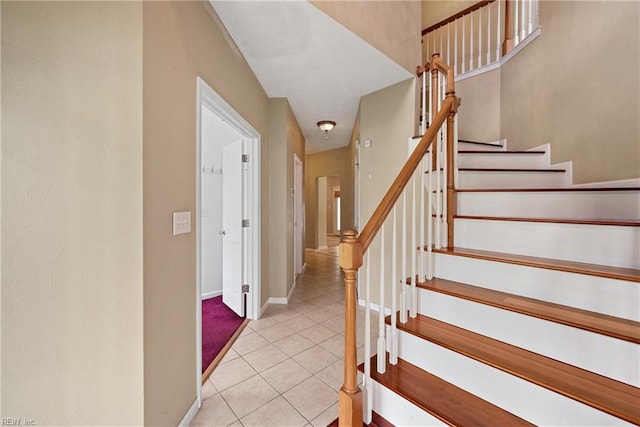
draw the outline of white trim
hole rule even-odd
[[[328,246],[324,245],[319,246],[317,249],[320,250],[328,249]]]
[[[503,56],[500,60],[484,66],[455,76],[455,81],[457,82],[483,74],[489,72],[499,69],[514,57],[541,34],[541,28],[539,27],[531,33],[523,40],[518,43],[507,55]]]
[[[262,317],[262,316],[270,304],[270,301],[269,298],[261,308],[260,311],[260,316],[258,317]]]
[[[268,300],[268,304],[284,304],[284,305],[288,304],[288,299],[285,297],[270,297]]]
[[[307,264],[308,263],[304,262],[300,273],[301,275],[305,273],[306,272]]]
[[[370,308],[372,311],[379,312],[379,305],[374,303],[370,303]],[[358,302],[359,306],[365,307],[367,302],[363,299],[359,299]],[[390,315],[391,313],[391,309],[387,307],[386,309],[385,307],[385,315]]]
[[[222,290],[218,290],[220,291],[215,291],[204,293],[202,294],[201,299],[204,300],[209,299],[222,295]]]
[[[635,178],[629,179],[606,181],[596,182],[589,183],[577,184],[572,185],[572,188],[602,188],[617,187],[621,188],[632,187],[640,187],[640,178]]]
[[[297,284],[297,280],[294,280],[291,288],[286,298],[287,300],[288,301],[291,297]]]
[[[261,136],[256,129],[206,83],[201,77],[196,76],[196,154],[195,158],[196,184],[196,233],[196,334],[196,406],[200,408],[202,400],[202,320],[201,247],[202,243],[199,229],[201,222],[201,144],[202,108],[206,107],[240,134],[246,141],[246,146],[252,167],[248,168],[249,181],[247,198],[249,206],[248,218],[252,226],[248,229],[247,244],[245,251],[245,262],[249,267],[242,282],[251,284],[247,299],[252,302],[247,305],[245,316],[249,319],[257,319],[261,315],[257,313],[261,296],[261,263],[260,248],[261,244],[260,179],[261,170],[260,165]]]
[[[196,415],[198,411],[200,406],[199,402],[199,398],[197,398],[184,416],[183,418],[178,425],[178,427],[188,427]]]

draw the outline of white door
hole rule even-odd
[[[303,260],[303,228],[304,215],[303,206],[303,178],[302,163],[297,156],[294,155],[294,281],[296,276],[302,272]]]
[[[223,302],[240,316],[244,316],[242,285],[242,264],[243,260],[242,233],[242,198],[243,194],[242,151],[242,141],[239,140],[223,148],[223,160],[222,164],[223,180],[223,193],[222,202],[223,212],[222,216],[223,234],[222,258],[223,282]]]

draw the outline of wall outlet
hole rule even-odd
[[[370,148],[372,145],[372,140],[364,140],[364,147],[366,148]]]
[[[191,231],[191,211],[184,211],[182,212],[173,212],[173,235],[177,235],[181,234],[190,233]]]

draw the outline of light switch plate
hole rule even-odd
[[[173,212],[173,235],[177,235],[181,234],[190,233],[191,231],[191,211],[184,211],[182,212]]]

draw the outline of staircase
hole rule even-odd
[[[417,314],[404,321],[397,312],[398,362],[392,365],[385,354],[384,373],[378,373],[376,354],[371,358],[372,411],[396,426],[454,425],[459,426],[550,425],[594,426],[640,424],[640,187],[572,187],[569,168],[549,164],[549,145],[526,151],[507,151],[506,141],[490,143],[459,142],[458,149],[457,213],[454,217],[454,248],[433,249],[433,279],[417,283]],[[389,325],[385,335],[392,336]],[[391,315],[385,321],[391,326]]]

